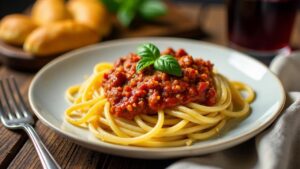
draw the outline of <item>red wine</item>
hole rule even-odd
[[[296,14],[298,4],[299,0],[227,0],[228,10],[228,37],[230,41],[239,46],[250,49],[260,51],[274,51],[288,46]]]

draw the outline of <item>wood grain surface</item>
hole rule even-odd
[[[45,144],[58,162],[63,168],[102,169],[106,168],[117,169],[150,169],[164,168],[179,159],[157,160],[145,160],[128,158],[115,156],[97,152],[87,149],[77,145],[57,134],[37,120],[35,127]],[[0,123],[0,168],[6,168],[17,169],[22,168],[37,169],[41,168],[41,164],[32,143],[24,133],[20,131],[15,132],[5,129]],[[202,40],[225,46],[227,42],[226,37],[226,13],[224,5],[214,5],[212,6],[208,6],[205,13],[205,18],[202,22],[203,29],[209,33],[209,36]],[[25,98],[27,98],[28,87],[35,74],[33,73],[27,73],[10,69],[6,66],[0,65],[0,78],[4,78],[10,76],[15,76],[21,88],[22,93]],[[292,37],[292,45],[300,49],[300,13],[298,13],[298,17]]]

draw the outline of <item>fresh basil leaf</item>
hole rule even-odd
[[[162,2],[158,0],[146,0],[148,1],[144,1],[144,3],[142,3],[139,9],[139,13],[141,14],[142,18],[149,20],[152,20],[167,13],[167,9],[166,5]]]
[[[154,64],[155,60],[154,60],[150,58],[142,58],[138,63],[136,67],[136,71],[138,72],[151,65]]]
[[[148,44],[144,44],[138,47],[137,52],[137,53],[141,58],[136,67],[137,72],[142,70],[147,67],[153,64],[155,69],[160,71],[165,72],[169,74],[177,76],[181,76],[182,74],[181,68],[178,62],[174,57],[170,55],[166,55],[160,56],[160,52],[158,48],[154,45],[150,43],[146,43]]]
[[[122,0],[100,0],[107,8],[110,12],[117,12],[120,6]]]
[[[144,44],[138,47],[137,52],[137,54],[143,58],[152,58],[154,60],[160,57],[160,52],[158,48],[154,45],[150,43],[146,44]]]
[[[128,27],[131,23],[135,17],[139,6],[141,1],[139,0],[126,0],[122,1],[120,8],[117,13],[117,17],[119,21],[120,21],[122,25]]]
[[[173,56],[169,55],[164,55],[155,60],[154,64],[154,68],[157,70],[159,70],[166,73],[177,76],[181,76],[182,74],[181,68],[178,62]]]

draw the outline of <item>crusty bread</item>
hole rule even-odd
[[[87,45],[95,43],[99,41],[99,37],[96,32],[85,25],[69,20],[55,23],[40,27],[33,31],[30,35],[26,40],[24,46],[24,50],[28,52],[32,53],[38,57],[43,56],[56,54]]]
[[[74,19],[78,22],[84,24],[97,31],[101,37],[105,36],[109,34],[111,30],[111,19],[109,13],[104,5],[98,0],[71,0],[67,3],[67,7],[71,14]]]
[[[64,3],[64,0],[37,0],[33,6],[32,8],[31,15],[35,23],[39,25],[44,25],[63,20],[70,19],[71,16],[66,7]]]
[[[11,14],[13,15],[8,15],[3,18],[0,23],[0,39],[7,43],[9,43],[15,45],[23,45],[24,42],[28,35],[37,27],[34,23],[28,16],[19,14]]]

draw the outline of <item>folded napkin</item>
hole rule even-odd
[[[248,169],[300,169],[300,52],[292,53],[292,54],[289,56],[279,56],[275,57],[271,64],[270,69],[276,74],[282,82],[286,90],[289,91],[286,108],[280,116],[269,128],[252,139],[244,143],[229,149],[215,153],[191,158],[182,159],[168,166],[168,169]]]
[[[282,56],[280,55],[275,58],[274,59],[271,64],[270,67],[271,70],[278,76],[286,90],[287,91],[296,91],[300,92],[300,51],[296,52],[293,52],[291,55],[287,56]]]

